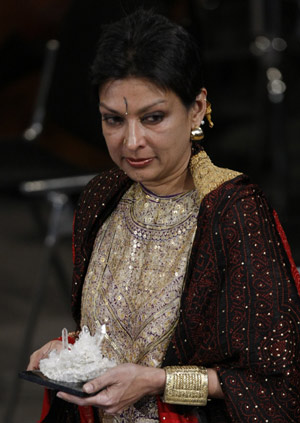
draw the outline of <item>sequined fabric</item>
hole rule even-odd
[[[199,204],[196,191],[169,197],[158,197],[142,188],[140,184],[134,184],[125,194],[115,210],[100,229],[96,238],[92,256],[83,288],[81,325],[87,325],[93,334],[98,325],[105,323],[107,328],[107,337],[103,346],[103,353],[110,358],[114,358],[119,363],[131,362],[149,366],[160,366],[171,336],[178,320],[180,302],[188,260],[196,227]],[[115,422],[153,423],[158,421],[156,399],[146,398],[132,406],[119,417],[114,418]]]

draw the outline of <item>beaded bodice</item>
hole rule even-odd
[[[161,365],[165,352],[179,316],[180,301],[188,259],[194,236],[199,206],[196,191],[169,197],[158,197],[147,191],[138,184],[134,184],[125,194],[115,210],[100,229],[96,238],[92,256],[83,288],[81,325],[87,325],[93,333],[98,326],[105,323],[107,328],[107,336],[103,346],[104,354],[120,363],[128,362],[157,367]],[[148,420],[156,414],[156,405],[153,401],[154,411],[149,409],[149,403],[146,407]],[[145,422],[142,410],[140,420],[136,415],[134,422]],[[132,421],[128,418],[120,421]]]

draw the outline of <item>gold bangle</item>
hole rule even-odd
[[[164,402],[172,404],[193,405],[204,406],[207,404],[208,390],[208,376],[206,367],[192,366],[169,366],[164,368],[166,372],[166,382],[163,399]]]

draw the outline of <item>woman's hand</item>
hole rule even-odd
[[[81,398],[61,392],[57,393],[58,397],[66,401],[74,403],[81,406],[94,406],[99,407],[104,410],[107,414],[118,414],[128,407],[133,404],[146,395],[156,395],[163,392],[165,385],[165,371],[162,369],[143,366],[132,364],[121,364],[109,370],[99,377],[85,384],[83,390],[89,394],[96,393],[95,395],[87,398]]]
[[[27,370],[35,370],[39,369],[39,364],[40,360],[47,357],[51,351],[55,349],[59,352],[62,348],[62,342],[58,340],[54,340],[49,342],[42,347],[36,351],[30,356],[30,360],[28,365]]]

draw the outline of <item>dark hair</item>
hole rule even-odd
[[[202,63],[198,45],[192,36],[184,29],[163,16],[144,10],[139,10],[130,15],[105,27],[100,38],[95,59],[92,68],[92,84],[97,87],[97,90],[110,80],[123,79],[129,77],[145,78],[161,88],[175,92],[187,108],[192,104],[203,86]]]

